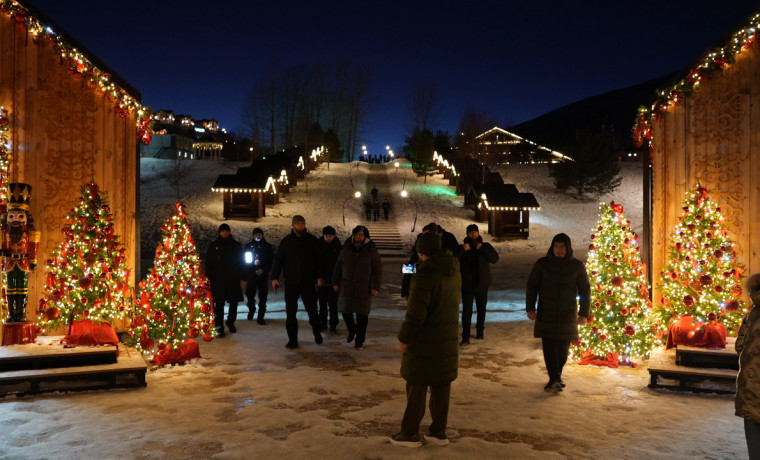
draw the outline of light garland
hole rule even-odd
[[[754,45],[757,38],[757,30],[760,26],[760,13],[753,16],[743,28],[733,34],[729,42],[705,54],[700,63],[690,71],[688,75],[669,88],[659,91],[657,100],[648,108],[640,107],[635,126],[633,128],[633,135],[635,144],[640,147],[646,144],[652,150],[654,141],[653,136],[653,125],[661,116],[674,107],[678,106],[688,97],[699,90],[701,85],[710,78],[713,73],[721,71],[733,65],[738,55]]]
[[[95,66],[87,56],[68,43],[62,35],[53,31],[51,27],[42,23],[24,7],[14,0],[0,0],[0,12],[11,18],[15,23],[23,25],[36,43],[41,44],[50,44],[60,57],[62,63],[68,67],[68,73],[76,78],[85,80],[90,89],[103,95],[115,106],[114,111],[122,117],[126,117],[130,113],[135,113],[136,123],[136,138],[147,145],[151,142],[150,127],[152,123],[151,108],[142,105],[125,90],[111,80],[111,76]]]

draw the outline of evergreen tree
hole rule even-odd
[[[688,193],[683,205],[683,213],[671,238],[668,264],[664,266],[660,277],[661,305],[655,310],[664,330],[682,315],[693,315],[695,330],[712,321],[725,325],[729,334],[734,334],[747,310],[741,297],[743,290],[741,283],[745,266],[738,264],[734,244],[728,235],[727,226],[720,207],[709,199],[707,189],[697,184],[696,189]]]
[[[208,282],[205,277],[187,219],[186,208],[181,204],[176,204],[174,214],[162,225],[163,242],[158,244],[155,254],[154,265],[146,280],[140,283],[141,297],[136,307],[136,313],[131,325],[136,341],[136,347],[142,352],[151,352],[157,343],[159,353],[169,353],[183,343],[186,337],[194,338],[202,334],[204,340],[209,341],[214,337],[213,318],[213,309]]]
[[[550,176],[554,179],[555,187],[562,192],[568,189],[574,189],[579,196],[589,193],[599,196],[613,192],[620,186],[622,180],[610,133],[597,133],[586,130],[579,133],[574,140],[563,149],[563,153],[573,159],[549,164]]]
[[[46,284],[38,312],[41,316],[40,325],[44,332],[71,325],[74,321],[87,319],[97,322],[113,323],[127,318],[130,313],[129,282],[129,271],[125,267],[125,250],[114,231],[113,218],[107,200],[93,181],[82,187],[77,206],[69,211],[63,229],[64,241],[56,246],[47,262]]]
[[[654,339],[651,317],[652,308],[645,268],[640,257],[639,237],[631,230],[631,222],[626,219],[622,205],[613,202],[600,204],[600,220],[592,236],[586,265],[592,289],[591,300],[591,313],[586,324],[579,327],[579,340],[574,342],[573,357],[581,357],[588,354],[604,359],[616,354],[624,364],[629,364],[634,359],[646,359],[651,351]]]

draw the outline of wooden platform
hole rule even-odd
[[[138,387],[146,386],[145,375],[147,371],[147,365],[140,353],[119,344],[117,357],[117,346],[109,346],[64,348],[60,343],[61,337],[37,337],[37,344],[15,345],[0,347],[0,397],[8,395],[24,395],[55,391],[74,391]]]
[[[677,390],[698,392],[731,393],[735,392],[735,382],[738,371],[733,369],[696,367],[683,366],[676,363],[676,349],[656,349],[652,353],[648,362],[648,370],[650,374],[650,381],[649,388],[665,388]]]
[[[676,364],[682,366],[715,368],[739,370],[738,354],[735,349],[736,337],[728,337],[726,348],[718,349],[708,349],[678,345],[676,348]]]

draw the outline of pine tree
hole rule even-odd
[[[187,219],[186,208],[181,204],[176,204],[174,213],[161,228],[163,235],[163,242],[158,244],[155,255],[154,265],[146,280],[139,283],[142,290],[140,300],[137,304],[137,311],[131,325],[134,334],[137,338],[137,348],[143,352],[151,352],[157,341],[158,353],[169,353],[183,343],[186,337],[194,338],[202,334],[204,340],[209,341],[214,337],[213,318],[213,310],[209,285],[202,270],[201,264]]]
[[[71,325],[74,321],[88,319],[97,323],[104,322],[112,324],[128,317],[130,313],[129,282],[129,271],[125,267],[125,250],[114,231],[113,218],[107,200],[93,181],[82,187],[77,206],[69,211],[62,232],[65,240],[56,246],[47,262],[46,284],[38,312],[43,333]]]
[[[664,330],[682,315],[691,315],[694,319],[694,328],[699,328],[706,324],[714,321],[724,325],[730,335],[735,332],[747,310],[741,298],[743,290],[741,283],[745,266],[738,263],[734,244],[728,235],[727,225],[718,205],[708,198],[709,190],[697,184],[696,190],[688,193],[683,205],[683,213],[671,238],[668,263],[663,269],[660,276],[661,304],[655,311],[661,322],[660,326]]]
[[[651,319],[652,305],[649,296],[649,287],[640,255],[639,237],[632,231],[630,221],[626,219],[622,205],[613,203],[600,205],[600,220],[591,238],[586,266],[592,290],[591,297],[591,313],[586,324],[579,327],[579,340],[573,343],[574,358],[589,354],[605,360],[610,354],[617,355],[622,363],[629,364],[635,359],[644,359],[648,357],[653,346],[654,336]]]

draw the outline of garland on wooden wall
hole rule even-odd
[[[152,109],[142,105],[125,90],[111,80],[111,76],[94,65],[87,56],[67,42],[61,34],[55,32],[51,27],[44,24],[26,8],[14,0],[0,0],[0,12],[11,18],[20,27],[25,27],[35,43],[51,45],[59,55],[62,64],[67,66],[69,74],[76,78],[85,80],[90,89],[103,95],[114,105],[114,111],[122,117],[126,117],[130,113],[136,113],[136,138],[146,145],[151,142],[150,130]]]
[[[702,84],[709,80],[712,75],[725,69],[734,64],[737,55],[750,48],[754,45],[757,39],[757,30],[760,26],[760,12],[752,17],[744,27],[733,34],[727,43],[707,53],[694,68],[689,71],[688,75],[669,88],[659,91],[659,96],[649,108],[643,106],[639,108],[639,112],[633,130],[634,143],[638,146],[647,145],[651,151],[653,144],[653,125],[665,113],[673,107],[679,106],[685,98],[690,96],[699,90]]]
[[[8,189],[8,184],[10,180],[11,152],[10,143],[10,121],[8,111],[4,106],[0,106],[0,213],[4,213],[7,207]],[[0,295],[0,319],[7,319],[8,311],[7,301],[5,295]],[[3,270],[0,274],[0,289],[5,293],[6,283],[6,274]]]

